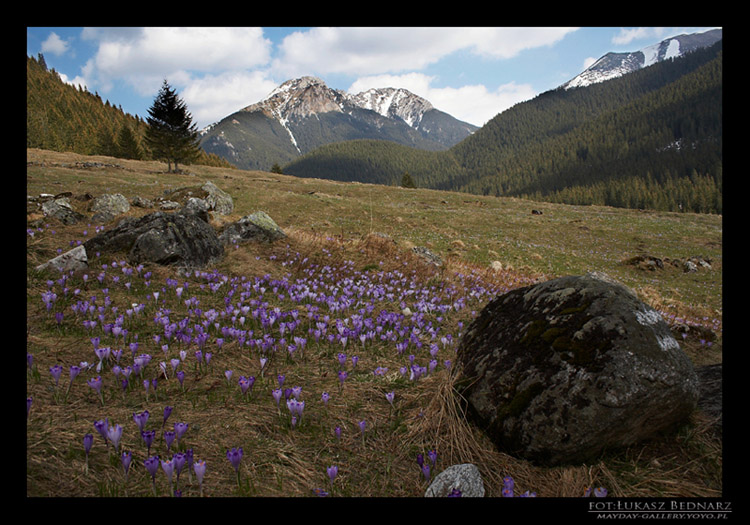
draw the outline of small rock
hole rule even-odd
[[[460,491],[462,497],[484,497],[485,493],[484,485],[479,470],[475,465],[467,463],[451,466],[439,473],[434,479],[425,492],[425,497],[448,497],[455,490]]]

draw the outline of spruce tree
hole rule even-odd
[[[188,164],[198,158],[200,154],[198,143],[198,132],[186,105],[178,96],[165,79],[161,88],[153,104],[148,110],[149,116],[147,120],[149,125],[146,131],[146,141],[154,157],[166,161],[168,165],[168,171],[172,171],[171,163],[174,163],[174,172],[178,171],[178,163],[182,162]]]

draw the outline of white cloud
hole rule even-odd
[[[618,45],[625,45],[629,44],[633,41],[648,38],[660,38],[664,33],[664,28],[660,27],[640,27],[636,28],[621,28],[619,33],[612,38],[612,43]]]
[[[455,27],[443,28],[437,27],[397,28],[369,27],[361,28],[345,27],[341,28],[314,28],[304,32],[296,32],[286,37],[280,46],[280,56],[274,63],[274,68],[287,76],[295,76],[307,73],[347,73],[357,75],[369,75],[419,70],[456,51],[465,50],[480,56],[497,59],[511,58],[525,49],[554,44],[576,28],[511,28],[479,27],[461,28]]]
[[[263,72],[236,71],[223,73],[219,75],[208,75],[188,82],[185,89],[180,94],[190,110],[196,123],[200,128],[215,122],[249,105],[263,99],[277,86],[277,82],[268,78]]]
[[[69,43],[60,38],[55,32],[52,32],[46,40],[42,42],[41,47],[42,53],[50,53],[55,55],[60,56],[66,53],[69,49]]]
[[[530,85],[511,82],[500,86],[494,91],[481,84],[456,87],[433,87],[434,77],[418,73],[410,73],[403,75],[374,75],[360,78],[351,85],[348,92],[354,94],[373,88],[384,87],[403,88],[430,101],[435,108],[445,112],[460,120],[481,126],[501,112],[520,102],[531,99],[537,94]]]
[[[195,73],[206,74],[217,74],[225,71],[252,68],[264,65],[270,60],[271,42],[264,38],[262,28],[224,27],[147,27],[143,28],[86,28],[82,35],[86,39],[98,41],[98,50],[89,67],[89,73],[95,76],[104,88],[119,80],[126,81],[142,94],[150,93],[157,89],[165,77],[172,84],[179,84],[190,81]]]
[[[588,68],[595,63],[598,59],[593,57],[586,57],[588,58],[584,59],[583,66],[583,70],[584,70]]]

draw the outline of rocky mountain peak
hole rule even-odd
[[[299,78],[286,81],[272,91],[264,100],[246,107],[242,111],[260,111],[272,118],[283,121],[293,118],[302,119],[318,113],[324,113],[333,111],[342,112],[346,99],[344,94],[336,90],[331,89],[319,78],[311,76],[305,76]]]
[[[402,88],[373,88],[349,97],[351,102],[361,108],[371,110],[390,118],[396,117],[403,120],[412,127],[417,127],[425,112],[434,108],[430,102]]]

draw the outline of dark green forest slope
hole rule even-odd
[[[27,57],[27,147],[59,151],[66,151],[89,155],[104,155],[128,159],[149,160],[153,158],[143,139],[147,123],[139,117],[125,113],[121,108],[102,100],[98,93],[93,94],[65,83],[54,69],[48,69],[42,55],[38,57]],[[229,163],[217,156],[203,153],[196,163],[221,167],[231,167]]]
[[[504,111],[467,139],[445,152],[420,152],[375,141],[359,141],[325,146],[284,167],[284,173],[298,176],[390,184],[396,184],[407,171],[419,187],[462,191],[476,194],[519,197],[572,204],[599,204],[619,207],[712,213],[722,212],[722,42],[674,60],[663,62],[613,80],[583,88],[550,91]]]

